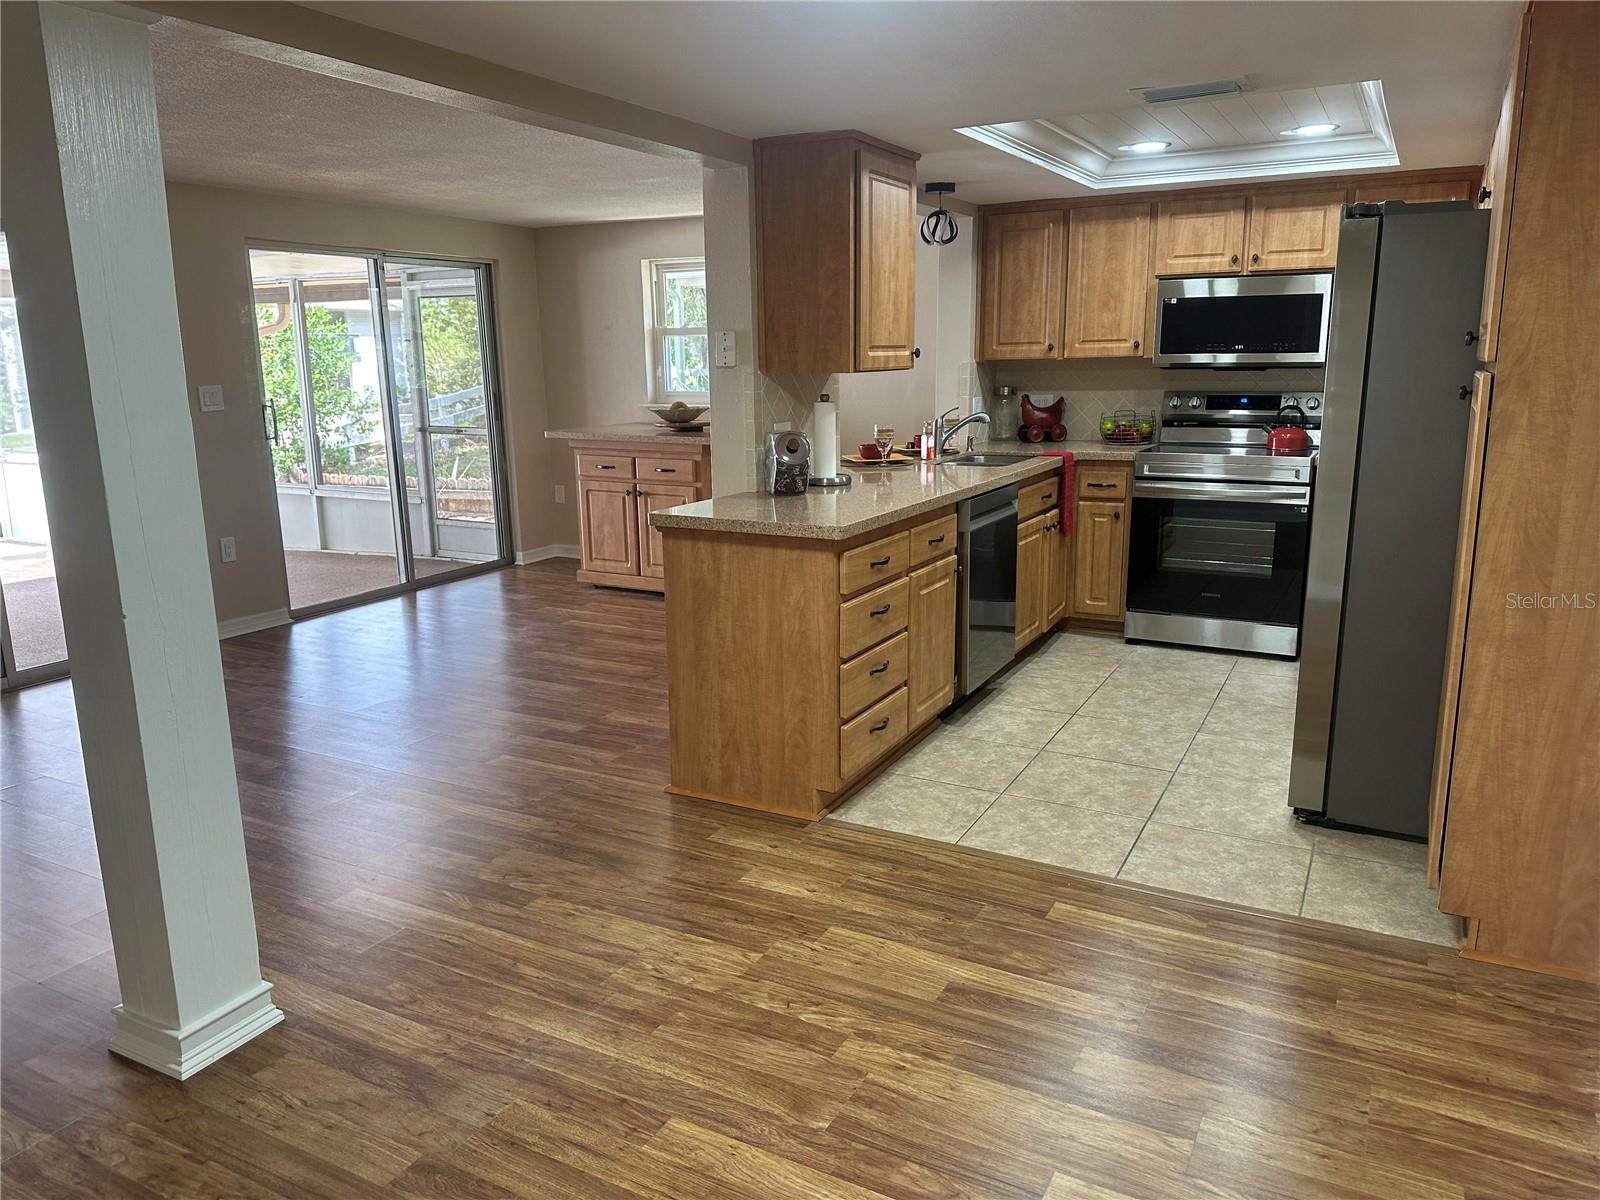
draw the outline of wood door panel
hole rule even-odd
[[[1463,176],[1459,179],[1444,179],[1385,184],[1381,180],[1358,186],[1355,190],[1355,201],[1378,203],[1389,201],[1401,201],[1409,203],[1430,203],[1473,199],[1478,189],[1478,180]]]
[[[912,573],[910,577],[911,590],[909,696],[909,726],[914,729],[941,712],[954,699],[956,635],[956,558],[951,554]]]
[[[639,533],[633,483],[626,481],[579,479],[580,550],[584,569],[599,572],[637,575],[639,571]]]
[[[1064,355],[1070,358],[1141,357],[1146,351],[1153,279],[1151,272],[1151,209],[1148,202],[1076,208],[1069,213]]]
[[[1501,107],[1486,167],[1484,186],[1488,189],[1487,203],[1490,208],[1490,235],[1479,330],[1478,355],[1480,362],[1494,362],[1497,358],[1502,300],[1511,226],[1511,215],[1521,134],[1532,11],[1526,8],[1522,15],[1510,76],[1502,96]]]
[[[856,370],[909,369],[914,363],[915,321],[916,184],[914,163],[900,157],[865,148],[858,151],[858,222],[857,249]]]
[[[1232,274],[1242,272],[1246,237],[1247,197],[1241,194],[1197,199],[1176,198],[1159,202],[1155,226],[1153,262],[1155,276],[1178,276]]]
[[[661,509],[691,503],[700,497],[699,489],[691,485],[653,484],[642,482],[635,487],[636,508],[638,524],[639,574],[649,578],[663,578],[665,573],[661,533],[649,524],[650,514]]]
[[[1051,520],[1051,514],[1044,513],[1021,524],[1018,529],[1017,556],[1015,647],[1019,650],[1030,644],[1043,632],[1046,601],[1047,569],[1045,549],[1045,527]]]
[[[1071,537],[1062,535],[1058,516],[1047,525],[1047,574],[1045,632],[1051,630],[1070,613],[1074,546]]]
[[[1331,269],[1335,266],[1339,225],[1345,197],[1344,190],[1255,193],[1250,199],[1247,242],[1247,270],[1253,273]]]
[[[1063,338],[1062,312],[1065,289],[1065,238],[1066,216],[1063,210],[990,215],[984,222],[978,357],[983,360],[1060,358]]]
[[[1073,543],[1075,552],[1073,616],[1115,619],[1122,617],[1124,606],[1124,578],[1126,566],[1126,502],[1080,501],[1076,505]]]

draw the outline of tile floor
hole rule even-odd
[[[831,815],[833,819],[947,841],[1201,896],[1449,945],[1457,943],[1457,921],[1439,912],[1425,881],[1425,848],[1419,844],[1298,824],[1286,804],[1298,664],[1060,633],[945,720],[945,725]]]

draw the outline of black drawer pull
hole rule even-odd
[[[881,607],[870,611],[869,615],[875,618],[888,614],[891,610],[891,604],[886,604]]]
[[[942,544],[945,540],[946,535],[942,534],[936,537],[928,539],[927,544],[931,546]]]
[[[889,565],[893,559],[891,554],[880,559],[872,560],[868,563],[870,568],[875,569]]]
[[[1112,489],[1118,486],[1115,482],[1102,482],[1088,481],[1087,486],[1094,489]]]
[[[881,674],[888,670],[891,664],[889,660],[885,660],[881,665],[868,671],[870,676],[876,676]]]
[[[1053,493],[1042,496],[1043,503],[1047,505],[1054,502],[1056,499],[1056,495]]]
[[[612,470],[616,469],[615,464],[602,463],[597,465],[599,470]]]
[[[676,468],[671,468],[657,467],[653,469],[657,473],[676,473]]]
[[[890,720],[886,718],[870,727],[869,732],[875,734],[882,732],[888,728],[890,724]]]

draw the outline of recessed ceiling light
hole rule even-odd
[[[1126,153],[1145,154],[1158,153],[1170,147],[1171,143],[1167,141],[1151,140],[1122,145],[1118,146],[1118,150]]]
[[[1279,131],[1281,136],[1311,137],[1326,136],[1338,130],[1339,124],[1325,122],[1306,124]]]

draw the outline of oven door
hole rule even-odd
[[[1325,364],[1333,275],[1317,273],[1300,275],[1170,279],[1159,280],[1154,361],[1159,367],[1198,366],[1218,368],[1273,365],[1320,365]]]
[[[1140,479],[1134,485],[1128,568],[1126,637],[1290,656],[1296,655],[1305,588],[1311,502],[1310,487],[1278,484]]]

